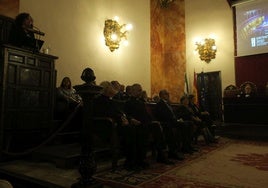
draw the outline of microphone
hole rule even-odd
[[[44,36],[45,34],[46,33],[39,31],[41,30],[37,30],[30,28],[26,28],[28,31],[34,33],[38,35]],[[36,28],[36,27],[35,26],[35,28]]]

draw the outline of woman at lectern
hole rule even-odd
[[[14,24],[11,29],[9,37],[9,41],[12,45],[20,47],[24,47],[28,48],[35,49],[36,45],[36,41],[33,31],[32,33],[33,27],[33,20],[30,14],[28,13],[21,13],[16,16]]]

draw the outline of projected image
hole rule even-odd
[[[247,20],[246,21],[245,25],[242,27],[240,32],[241,34],[241,38],[244,38],[242,39],[247,40],[249,37],[251,40],[251,47],[260,46],[266,45],[265,40],[266,39],[268,38],[268,18],[265,18],[265,15],[261,16],[257,15],[258,16],[251,17]],[[251,15],[252,13],[250,12],[257,12],[256,9],[255,11],[251,11],[247,12],[247,15]]]
[[[247,55],[263,53],[268,53],[268,2],[263,2],[257,1],[254,3],[246,3],[237,7],[236,11],[237,35],[237,49],[238,55]]]

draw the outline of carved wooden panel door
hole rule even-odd
[[[222,121],[222,100],[221,73],[220,71],[217,71],[213,72],[205,72],[207,73],[202,72],[198,74],[197,75],[197,84],[198,94],[199,104],[201,108],[209,112],[210,113],[212,118],[217,121]]]

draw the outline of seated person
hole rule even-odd
[[[143,89],[141,96],[141,101],[142,99],[145,103],[149,102],[149,99],[146,91],[144,90]]]
[[[191,93],[188,97],[189,101],[189,106],[195,115],[200,118],[203,122],[205,122],[206,125],[214,138],[215,138],[215,129],[216,125],[213,124],[213,121],[208,111],[203,110],[202,111],[200,107],[195,104],[195,96],[192,94]]]
[[[111,81],[112,86],[114,87],[115,91],[117,91],[116,95],[112,98],[115,100],[119,100],[121,101],[125,99],[124,86],[119,83],[120,82],[113,80],[115,81]]]
[[[129,99],[131,97],[132,87],[131,85],[127,85],[125,88],[123,101],[124,100],[125,101]]]
[[[126,158],[125,165],[126,169],[132,170],[136,168],[137,152],[136,138],[135,127],[129,124],[129,122],[125,114],[120,109],[112,99],[116,94],[117,92],[111,83],[107,81],[103,81],[100,85],[103,88],[100,95],[96,96],[93,100],[93,116],[96,117],[106,117],[111,118],[113,122],[117,124],[116,130],[116,134],[117,136],[120,140],[121,145],[123,146],[123,150]],[[111,141],[114,142],[114,140]]]
[[[136,126],[137,135],[139,139],[137,141],[140,146],[141,146],[139,152],[139,165],[146,167],[149,164],[145,162],[145,161],[147,150],[147,146],[149,145],[148,141],[149,135],[152,135],[157,152],[157,161],[161,163],[170,164],[172,162],[168,160],[166,155],[165,152],[166,148],[166,144],[162,130],[161,124],[159,122],[153,121],[151,115],[148,113],[145,102],[141,99],[142,92],[142,88],[140,84],[134,84],[133,83],[131,91],[132,90],[130,99],[126,101],[125,107],[125,111],[129,119],[130,123]]]
[[[242,91],[240,95],[241,96],[237,96],[240,97],[247,98],[255,96],[255,93],[253,88],[252,88],[253,86],[249,83],[245,83],[245,84],[241,86]]]
[[[189,121],[193,122],[194,126],[194,142],[197,142],[197,137],[198,139],[199,134],[203,134],[205,140],[207,144],[208,144],[215,141],[214,140],[213,137],[203,121],[197,116],[194,114],[192,110],[189,106],[189,100],[187,96],[182,96],[180,100],[180,101],[182,105],[178,108],[177,115],[176,113],[178,119],[182,118],[185,121]]]
[[[84,86],[89,85],[96,85],[95,78],[96,80],[96,77],[94,72],[91,68],[87,67],[89,68],[85,68],[82,73],[81,75],[81,79],[86,83],[83,84]]]
[[[166,89],[159,91],[159,95],[160,99],[156,106],[156,116],[161,123],[165,132],[165,134],[167,142],[169,149],[169,156],[172,158],[178,159],[180,160],[184,158],[182,153],[182,150],[190,152],[194,152],[194,148],[191,146],[192,134],[192,124],[188,124],[185,122],[180,121],[182,120],[178,120],[170,103],[169,98],[169,94]]]
[[[158,95],[154,95],[152,98],[152,102],[156,103],[159,102],[160,98]]]
[[[56,118],[57,119],[63,119],[67,118],[70,113],[73,112],[73,111],[78,104],[82,102],[82,99],[79,94],[77,94],[75,89],[72,86],[71,81],[69,77],[64,77],[61,83],[60,88],[59,86],[56,90],[55,114]]]

